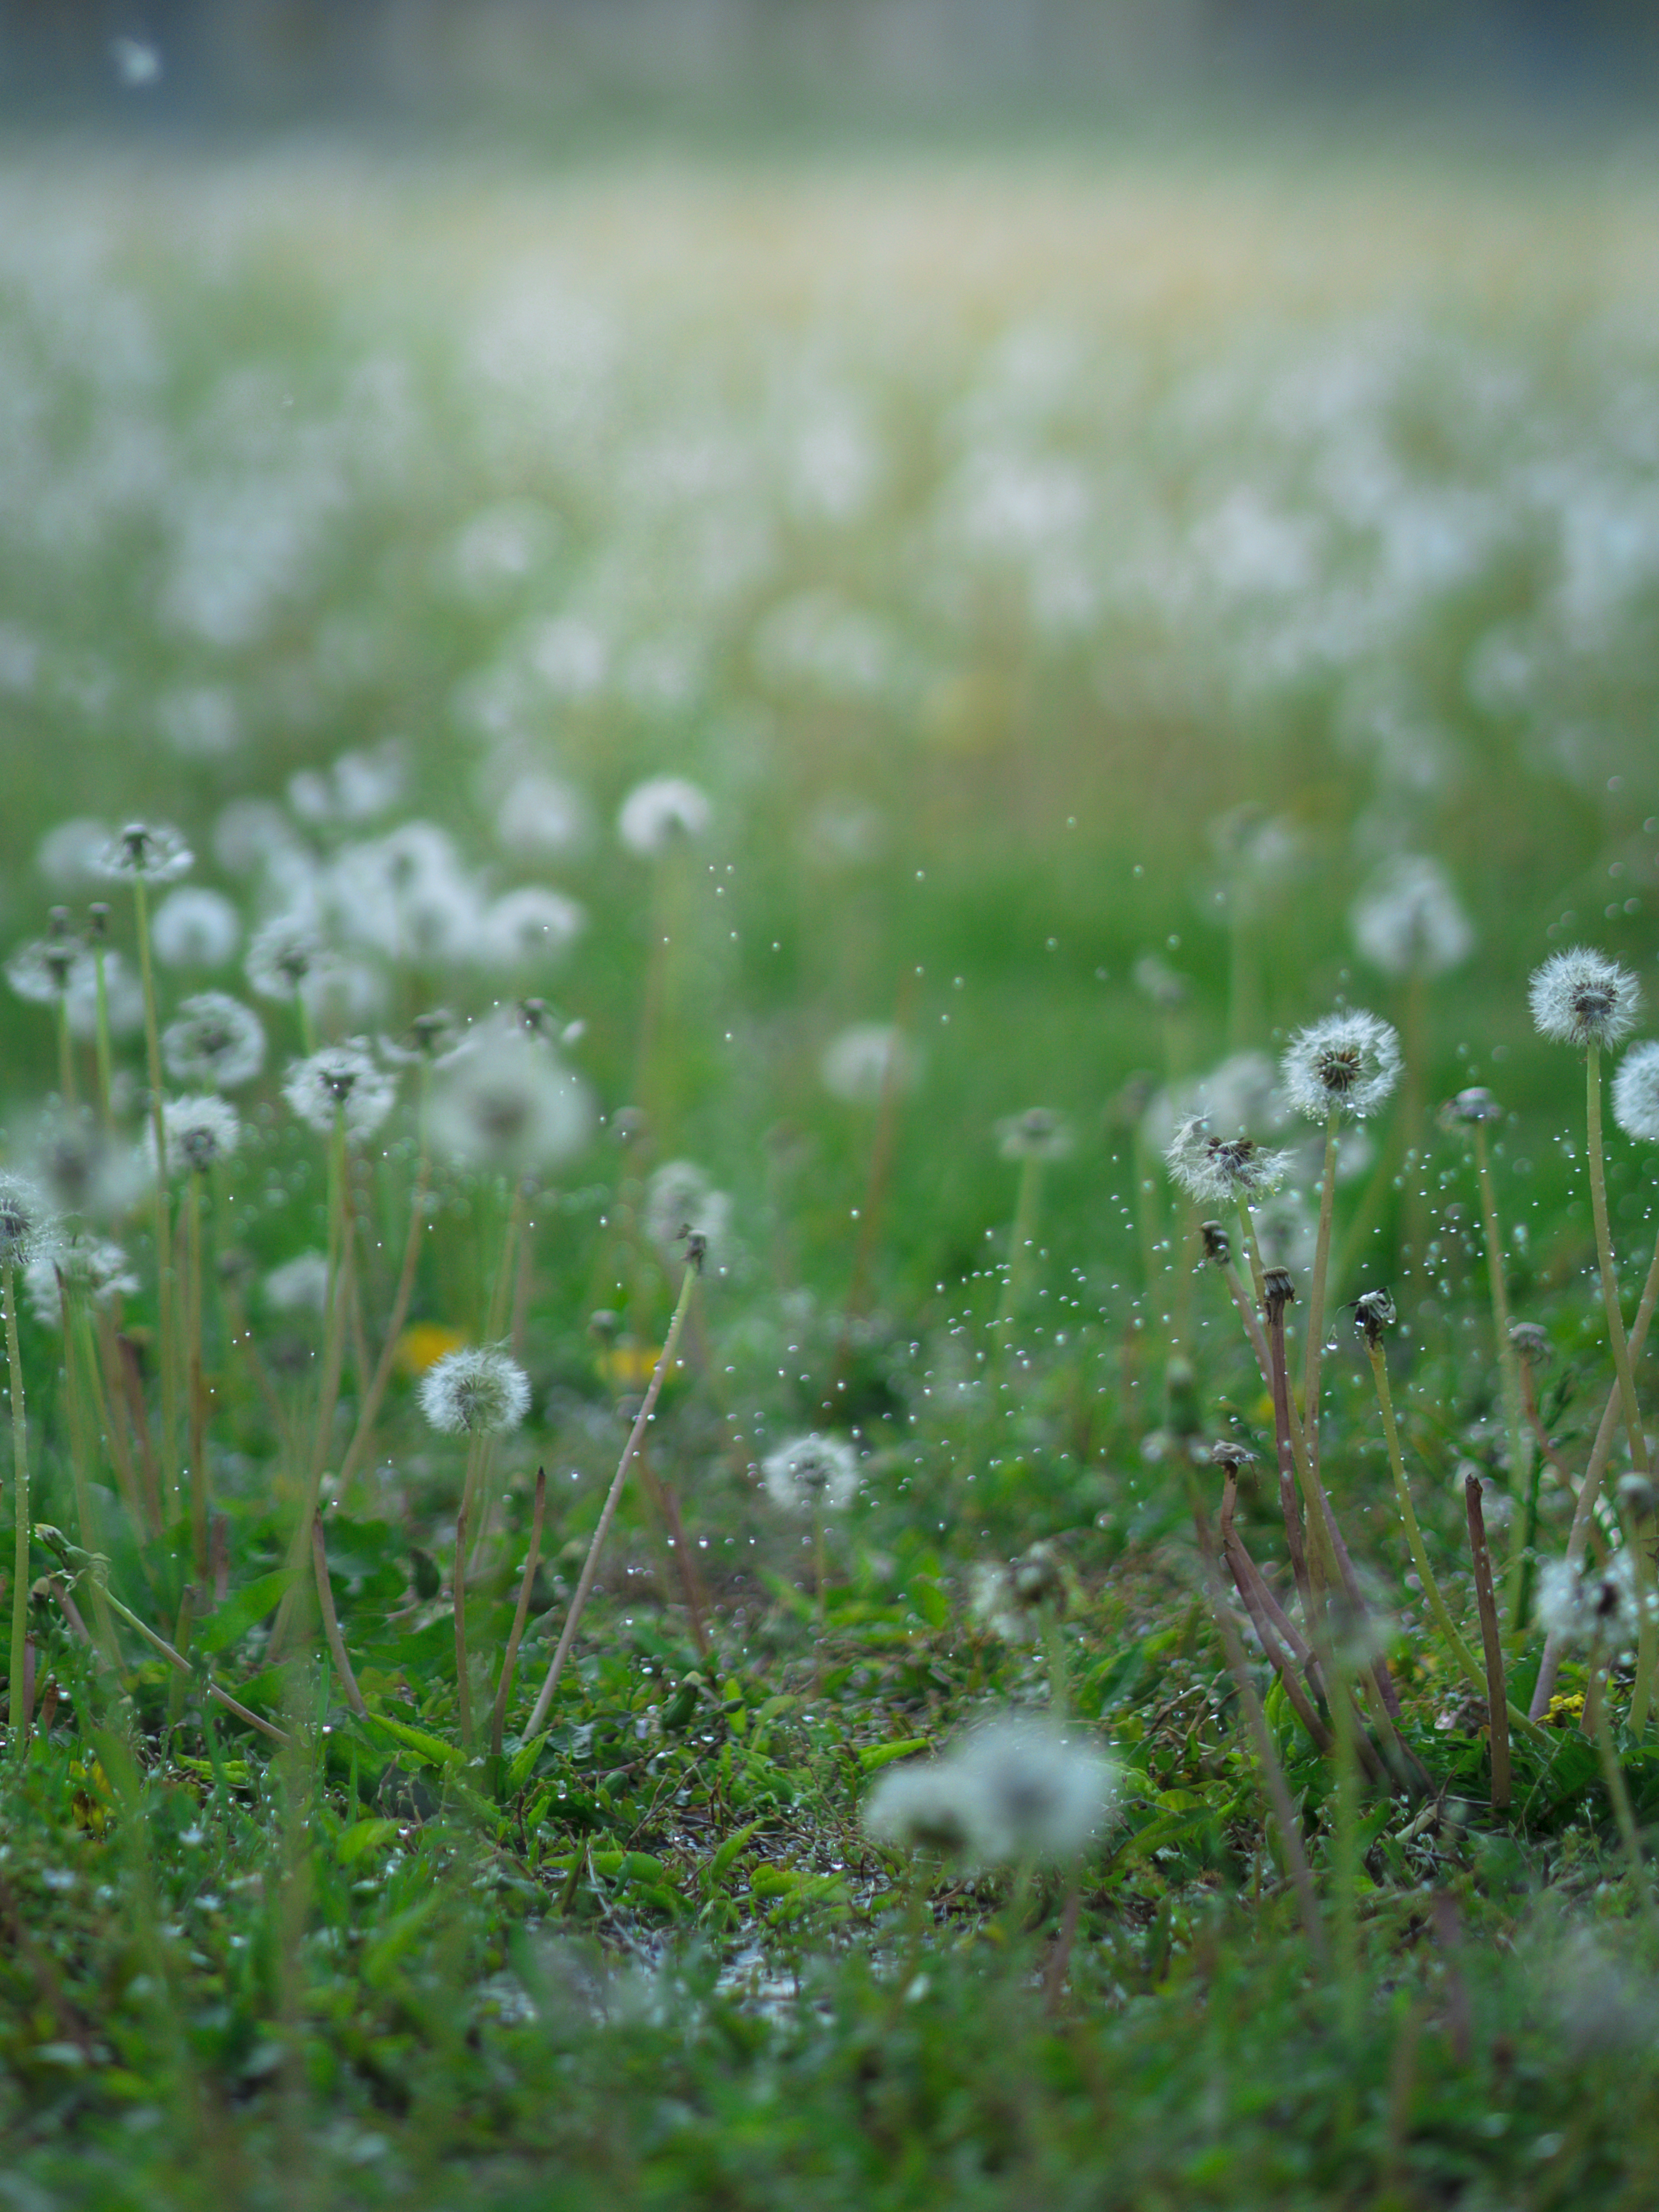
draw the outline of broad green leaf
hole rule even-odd
[[[192,1648],[210,1656],[229,1649],[240,1641],[254,1626],[275,1610],[296,1578],[296,1570],[284,1569],[272,1571],[235,1592],[216,1611],[197,1624]]]

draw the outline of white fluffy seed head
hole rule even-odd
[[[523,1369],[500,1346],[465,1347],[441,1356],[427,1371],[419,1388],[421,1411],[433,1427],[446,1433],[474,1432],[499,1435],[519,1428],[530,1407],[530,1381]]]
[[[1633,1139],[1651,1143],[1659,1142],[1659,1041],[1648,1041],[1633,1047],[1622,1060],[1612,1085],[1612,1113],[1619,1127]]]
[[[24,1283],[36,1318],[47,1327],[62,1327],[59,1275],[70,1295],[79,1294],[93,1305],[105,1305],[118,1296],[137,1296],[142,1285],[122,1247],[110,1240],[87,1235],[75,1235],[36,1253],[25,1262]]]
[[[625,799],[618,817],[618,834],[624,847],[644,858],[656,857],[681,840],[694,841],[705,834],[712,819],[712,804],[700,787],[682,778],[665,776],[648,780],[636,787]]]
[[[1620,1552],[1602,1571],[1568,1560],[1547,1561],[1540,1572],[1538,1589],[1538,1619],[1548,1635],[1564,1644],[1590,1647],[1603,1652],[1620,1650],[1637,1638],[1641,1603],[1629,1552]]]
[[[790,1441],[763,1461],[762,1470],[768,1494],[782,1510],[798,1514],[843,1510],[853,1502],[859,1485],[859,1459],[853,1446],[842,1439],[811,1431]]]
[[[683,1257],[683,1241],[689,1231],[704,1239],[706,1261],[720,1272],[730,1259],[732,1203],[728,1194],[714,1188],[707,1174],[692,1161],[666,1161],[653,1173],[647,1188],[643,1219],[647,1238],[666,1261]]]
[[[1220,1137],[1213,1133],[1207,1118],[1195,1115],[1181,1124],[1165,1154],[1171,1177],[1199,1203],[1227,1206],[1242,1196],[1249,1202],[1270,1194],[1279,1187],[1290,1163],[1287,1152],[1264,1150],[1248,1136]]]
[[[264,1066],[266,1038],[261,1024],[252,1011],[224,992],[205,992],[185,1000],[161,1036],[162,1056],[168,1073],[177,1082],[206,1084],[218,1090],[235,1089],[256,1078]]]
[[[209,969],[222,967],[234,957],[241,938],[241,921],[234,905],[221,893],[202,886],[184,886],[173,890],[158,905],[151,923],[152,945],[156,959],[167,966]]]
[[[240,1139],[240,1122],[234,1109],[217,1094],[201,1094],[166,1100],[161,1110],[166,1171],[172,1176],[189,1172],[204,1174],[234,1154]],[[151,1131],[151,1154],[154,1158],[154,1134]]]
[[[889,1082],[899,1090],[908,1090],[915,1084],[920,1064],[915,1048],[898,1027],[878,1024],[858,1024],[843,1030],[832,1040],[821,1056],[820,1071],[823,1084],[831,1095],[850,1104],[878,1105]]]
[[[863,1807],[863,1826],[873,1841],[899,1849],[954,1859],[969,1856],[975,1841],[976,1808],[961,1772],[948,1761],[929,1759],[889,1768],[877,1781]]]
[[[300,1254],[270,1272],[265,1278],[263,1287],[264,1300],[276,1311],[323,1313],[326,1304],[330,1266],[325,1254],[311,1249]]]
[[[1547,1039],[1583,1046],[1609,1046],[1620,1041],[1632,1030],[1640,1004],[1640,990],[1636,977],[1610,957],[1592,948],[1580,946],[1556,952],[1534,972],[1529,983],[1529,1003],[1536,1028]]]
[[[1356,1009],[1332,1014],[1297,1033],[1284,1053],[1280,1069],[1285,1091],[1292,1108],[1310,1119],[1323,1121],[1333,1111],[1360,1119],[1376,1110],[1394,1091],[1401,1072],[1401,1054],[1397,1034],[1390,1024],[1365,1011]]]
[[[312,977],[329,963],[330,957],[313,925],[301,915],[281,915],[264,924],[252,940],[244,966],[248,982],[258,995],[276,1001],[292,1000]]]
[[[389,1115],[396,1097],[396,1079],[376,1063],[362,1039],[355,1037],[291,1063],[283,1085],[283,1096],[296,1116],[319,1133],[331,1134],[342,1114],[347,1136],[360,1139],[374,1133]]]
[[[587,1088],[552,1049],[532,1034],[502,1033],[455,1057],[434,1079],[428,1109],[428,1130],[434,1151],[457,1166],[514,1175],[537,1175],[577,1155],[590,1140],[594,1116]]]
[[[1047,1108],[1034,1107],[996,1123],[996,1131],[1000,1156],[1006,1160],[1021,1161],[1030,1159],[1045,1162],[1068,1157],[1075,1145],[1072,1127],[1064,1116]]]
[[[1444,868],[1431,856],[1401,854],[1388,861],[1362,893],[1351,910],[1350,923],[1358,951],[1372,965],[1390,975],[1438,975],[1461,963],[1473,950],[1475,935]]]
[[[155,884],[173,882],[186,873],[193,864],[194,856],[181,833],[171,825],[134,822],[123,826],[101,849],[95,864],[95,872],[101,878]]]
[[[1115,1800],[1118,1783],[1110,1762],[1079,1738],[1039,1719],[1008,1718],[987,1723],[967,1738],[951,1762],[959,1766],[975,1803],[974,1854],[988,1863],[1005,1864],[1075,1860],[1108,1824]]]
[[[52,1241],[51,1225],[43,1196],[33,1182],[15,1174],[0,1173],[0,1259],[25,1262],[33,1254],[47,1248]]]

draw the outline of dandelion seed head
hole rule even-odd
[[[435,1152],[456,1165],[513,1175],[536,1175],[579,1154],[591,1140],[595,1115],[587,1088],[549,1046],[529,1036],[498,1035],[456,1056],[434,1077],[428,1110],[428,1131]]]
[[[708,797],[696,786],[684,779],[665,775],[642,782],[627,795],[618,815],[618,834],[624,847],[642,857],[655,858],[682,840],[694,841],[704,836],[711,823],[714,811]]]
[[[1066,1117],[1048,1109],[1035,1106],[1017,1115],[998,1121],[996,1130],[1000,1156],[1006,1160],[1022,1161],[1028,1159],[1051,1161],[1067,1158],[1074,1148],[1074,1134]]]
[[[484,911],[478,923],[476,957],[486,967],[515,969],[540,963],[558,957],[578,939],[586,925],[586,913],[578,902],[550,890],[530,885],[504,895]]]
[[[322,1134],[331,1133],[341,1115],[348,1137],[359,1140],[376,1132],[390,1115],[396,1098],[396,1079],[379,1066],[361,1036],[326,1047],[306,1058],[291,1062],[283,1086],[284,1098],[297,1118]]]
[[[103,879],[98,862],[110,841],[111,831],[106,822],[87,817],[75,817],[58,823],[46,832],[36,848],[35,865],[42,877],[53,887],[66,893],[81,891]]]
[[[1629,1552],[1620,1551],[1602,1571],[1565,1559],[1548,1560],[1540,1570],[1538,1589],[1538,1619],[1548,1635],[1565,1645],[1590,1647],[1605,1653],[1621,1650],[1636,1638],[1642,1603]]]
[[[1362,1009],[1335,1012],[1296,1034],[1280,1061],[1284,1086],[1292,1108],[1310,1119],[1324,1121],[1333,1111],[1362,1119],[1379,1108],[1396,1087],[1402,1060],[1397,1035],[1391,1025]]]
[[[1445,869],[1430,856],[1401,854],[1390,859],[1363,891],[1351,910],[1350,921],[1356,947],[1362,957],[1385,974],[1433,975],[1445,972],[1466,960],[1474,948],[1474,933]]]
[[[531,1395],[528,1377],[523,1369],[500,1346],[467,1346],[444,1354],[427,1370],[420,1385],[419,1400],[423,1415],[433,1427],[446,1433],[476,1432],[498,1436],[519,1428],[529,1409]]]
[[[780,1509],[795,1514],[843,1510],[852,1504],[859,1486],[859,1460],[854,1447],[843,1439],[811,1431],[790,1441],[763,1460],[762,1471],[768,1494]]]
[[[143,994],[139,979],[119,952],[109,950],[102,954],[105,1000],[109,1032],[115,1038],[136,1034],[143,1022]],[[72,1036],[87,1042],[95,1037],[98,1025],[97,963],[89,952],[78,957],[71,972],[67,990],[65,1012]]]
[[[1220,1137],[1212,1133],[1207,1117],[1194,1116],[1182,1123],[1164,1155],[1172,1177],[1193,1198],[1201,1203],[1231,1204],[1242,1196],[1247,1202],[1271,1194],[1281,1183],[1290,1161],[1287,1153],[1266,1151],[1248,1136]]]
[[[1455,1094],[1440,1110],[1440,1120],[1444,1127],[1473,1126],[1494,1122],[1502,1119],[1504,1109],[1492,1092],[1483,1086],[1470,1086]]]
[[[54,1231],[41,1193],[33,1182],[14,1173],[0,1172],[0,1259],[25,1263],[33,1253],[50,1248]]]
[[[1136,958],[1130,973],[1135,988],[1154,1005],[1165,1011],[1174,1011],[1185,1004],[1190,996],[1191,987],[1188,980],[1155,952],[1146,952]]]
[[[108,1221],[125,1211],[140,1197],[146,1180],[143,1164],[130,1146],[106,1134],[90,1107],[70,1108],[59,1103],[40,1118],[21,1147],[27,1176],[41,1193],[49,1214]]]
[[[161,1035],[163,1060],[169,1074],[178,1082],[204,1084],[221,1091],[238,1088],[256,1078],[264,1064],[265,1038],[262,1024],[252,1011],[226,993],[208,991],[183,1000],[176,1017]]]
[[[181,833],[171,825],[132,821],[114,834],[99,853],[94,872],[102,878],[156,884],[173,883],[188,872],[195,858]]]
[[[1613,1080],[1611,1102],[1613,1119],[1626,1135],[1639,1142],[1659,1143],[1659,1041],[1650,1040],[1636,1045],[1626,1054]]]
[[[721,1268],[731,1255],[732,1205],[728,1194],[714,1188],[707,1174],[693,1162],[681,1159],[664,1163],[652,1175],[647,1187],[643,1220],[647,1239],[665,1258],[678,1254],[682,1239],[689,1231],[704,1240],[705,1250]]]
[[[873,1841],[902,1850],[953,1859],[968,1856],[975,1838],[978,1807],[959,1770],[943,1760],[924,1760],[890,1767],[878,1778],[865,1802],[862,1816],[864,1828]]]
[[[319,1251],[304,1251],[266,1274],[262,1289],[264,1301],[275,1311],[288,1313],[308,1312],[321,1315],[326,1304],[329,1274],[327,1257]]]
[[[87,957],[72,939],[62,934],[53,934],[21,945],[5,963],[4,972],[8,985],[19,998],[31,1003],[55,1005],[66,996],[75,969]]]
[[[330,963],[330,957],[313,925],[301,915],[289,915],[276,917],[262,927],[252,940],[243,968],[252,989],[258,995],[275,1001],[292,1000],[306,982]]]
[[[988,1863],[1005,1865],[1074,1859],[1101,1833],[1111,1816],[1117,1794],[1116,1777],[1110,1762],[1075,1735],[1037,1720],[1012,1717],[988,1723],[970,1734],[947,1763],[958,1771],[966,1790],[972,1856]]]
[[[586,843],[590,830],[586,802],[575,787],[555,777],[533,773],[517,777],[504,796],[495,821],[498,839],[509,851],[524,855],[565,855],[576,852]]]
[[[169,967],[210,969],[222,967],[232,958],[241,939],[241,921],[236,908],[224,895],[204,886],[183,886],[170,892],[159,904],[151,921],[151,940],[156,960]]]
[[[920,1072],[919,1056],[902,1031],[895,1025],[860,1023],[848,1027],[833,1038],[821,1057],[820,1072],[824,1086],[833,1096],[848,1103],[868,1106],[878,1105],[889,1080],[899,1090],[911,1089]]]
[[[1615,1044],[1632,1031],[1640,1004],[1640,990],[1636,977],[1614,960],[1592,948],[1580,946],[1557,951],[1534,971],[1529,981],[1529,1002],[1536,1029],[1547,1039],[1581,1046]]]
[[[62,1309],[58,1279],[61,1273],[66,1289],[83,1296],[93,1306],[106,1306],[117,1297],[138,1295],[141,1282],[123,1248],[111,1240],[77,1233],[33,1255],[24,1264],[24,1285],[33,1310],[43,1326],[61,1328]]]
[[[162,1132],[166,1170],[168,1174],[205,1173],[234,1154],[240,1139],[240,1121],[234,1109],[218,1094],[210,1093],[164,1100],[161,1109]],[[154,1132],[150,1135],[150,1157],[154,1164]]]

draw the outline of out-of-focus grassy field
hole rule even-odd
[[[594,1304],[617,1307],[647,1352],[661,1340],[674,1275],[619,1223],[651,1167],[691,1158],[733,1202],[694,1358],[653,1453],[708,1535],[718,1662],[697,1671],[653,1514],[630,1497],[553,1737],[464,1765],[454,1729],[451,1619],[434,1599],[455,1514],[459,1462],[422,1428],[401,1373],[383,1417],[377,1488],[330,1521],[346,1638],[379,1723],[417,1719],[415,1784],[352,1733],[329,1676],[262,1679],[265,1711],[332,1717],[306,1765],[236,1737],[236,1771],[193,1717],[170,1738],[166,1677],[134,1667],[132,1767],[77,1683],[10,1791],[15,1856],[0,1851],[1,1975],[21,2212],[40,2203],[276,2200],[307,2142],[313,2200],[1465,2206],[1644,2202],[1654,2132],[1648,1983],[1592,1925],[1610,1914],[1592,1753],[1576,1734],[1509,1821],[1486,1820],[1479,1718],[1436,1661],[1401,1660],[1413,1740],[1453,1806],[1367,1805],[1363,2022],[1310,1991],[1168,1459],[1171,1314],[1205,1431],[1232,1422],[1272,1456],[1271,1420],[1230,1309],[1161,1243],[1158,1103],[1233,1050],[1273,1051],[1345,997],[1405,1029],[1413,1057],[1401,1117],[1344,1186],[1339,1228],[1370,1206],[1332,1304],[1384,1274],[1408,1322],[1398,1388],[1432,1536],[1458,1562],[1466,1462],[1503,1490],[1477,1204],[1466,1142],[1429,1109],[1485,1083],[1511,1117],[1493,1135],[1516,1310],[1549,1325],[1562,1363],[1545,1399],[1577,1466],[1607,1383],[1591,1261],[1577,1074],[1527,1012],[1527,974],[1553,948],[1586,939],[1653,988],[1659,889],[1659,173],[1638,155],[1505,165],[1399,151],[827,155],[791,164],[621,152],[538,167],[300,144],[261,152],[13,147],[0,161],[0,934],[99,893],[55,827],[178,822],[245,928],[337,883],[349,850],[412,818],[453,838],[471,900],[546,884],[586,922],[557,960],[358,945],[338,1029],[392,1035],[441,1000],[464,1016],[533,991],[574,1024],[567,1053],[602,1113],[650,1109],[646,1150],[588,1149],[538,1231],[526,1428],[473,1601],[477,1650],[498,1652],[538,1458],[557,1472],[525,1698],[555,1636],[622,1431]],[[894,1993],[921,1893],[860,1838],[862,1787],[895,1747],[934,1741],[990,1699],[1042,1703],[1048,1656],[970,1617],[974,1566],[1054,1536],[1063,1550],[1077,1718],[1126,1762],[1124,1826],[1085,1890],[1065,2008],[1042,2013],[1023,1910],[971,1881],[947,1885],[927,1968]],[[289,1010],[268,1008],[235,1209],[249,1279],[327,1238],[320,1151],[278,1103]],[[232,1606],[281,1565],[299,1492],[218,1309],[208,1304]],[[747,1455],[851,1387],[865,1494],[836,1537],[828,1627],[803,1583],[798,1531],[769,1510]],[[1473,927],[1472,949],[1417,994],[1356,948],[1355,896],[1401,854],[1443,864]],[[1348,1536],[1384,1615],[1414,1604],[1359,1367],[1333,1362]],[[416,1320],[476,1336],[507,1200],[475,1178],[451,1184],[416,1292]],[[1012,1323],[993,1329],[1016,1200],[995,1127],[1034,1103],[1066,1116],[1077,1141],[1048,1171],[1042,1231]],[[879,1112],[827,1094],[824,1049],[851,1024],[899,1020],[917,1079],[882,1136]],[[50,1012],[7,998],[0,1112],[10,1166],[58,1078]],[[706,835],[655,870],[618,842],[618,808],[652,775],[688,777],[709,795]],[[58,1339],[24,1331],[42,1516],[71,1523]],[[117,1580],[176,1634],[188,1537],[113,1537]],[[394,1255],[410,1169],[408,1097],[359,1198]],[[1651,1152],[1617,1140],[1609,1176],[1632,1272],[1650,1235]],[[1328,1771],[1278,1714],[1321,1881],[1334,1866]],[[253,1304],[296,1421],[316,1346]],[[162,974],[163,1018],[187,989],[243,989],[238,959]],[[226,1628],[216,1664],[258,1661],[264,1616]],[[1286,1249],[1302,1249],[1316,1164],[1304,1160]],[[572,811],[562,834],[533,818],[553,779]],[[1632,1788],[1652,1813],[1651,1753],[1632,1751]],[[1543,1541],[1559,1543],[1571,1501],[1553,1486]],[[116,948],[131,961],[131,902],[112,895]],[[1147,956],[1186,980],[1161,1006]]]

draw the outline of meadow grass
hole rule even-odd
[[[44,147],[0,171],[0,611],[9,944],[4,1088],[9,1358],[29,1485],[0,1474],[9,1708],[0,1786],[0,2200],[20,2206],[311,2203],[1214,2207],[1644,2205],[1656,2154],[1650,1492],[1632,1480],[1613,1316],[1640,1403],[1656,1148],[1612,1116],[1594,1206],[1582,1054],[1534,1033],[1528,975],[1581,941],[1650,985],[1659,821],[1650,720],[1659,526],[1653,179],[1636,160],[1513,175],[1430,158],[977,157],[527,167],[307,150],[190,159]],[[1374,1008],[1404,1039],[1404,1072],[1363,1117],[1295,1118],[1276,1072],[1293,1035],[1342,1006]],[[129,823],[176,824],[196,859],[172,884],[95,872]],[[264,1055],[232,1081],[227,1046],[168,1035],[207,990],[253,1009]],[[273,921],[310,935],[297,990],[244,962]],[[1401,857],[1434,861],[1427,906],[1401,908]]]

